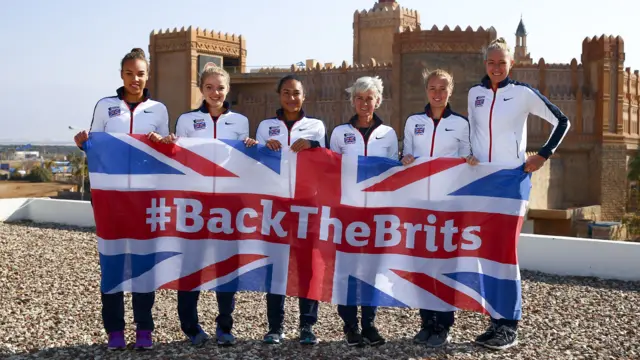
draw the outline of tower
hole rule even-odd
[[[150,34],[149,52],[150,56],[150,78],[148,84],[154,98],[164,103],[168,108],[171,121],[170,128],[173,131],[177,117],[183,112],[198,107],[202,98],[199,88],[199,75],[207,63],[213,63],[225,69],[230,73],[241,73],[245,71],[246,57],[246,44],[242,36],[190,27],[186,29],[184,28],[162,31],[155,31]]]
[[[410,29],[416,29],[420,26],[419,15],[417,11],[400,7],[398,2],[391,0],[378,0],[372,9],[368,10],[356,11],[354,15],[353,30],[354,28],[353,53],[353,62],[356,64],[368,64],[372,58],[379,63],[390,63],[393,59],[393,53],[392,49],[394,34]]]
[[[533,63],[529,53],[527,51],[527,47],[526,42],[527,38],[527,34],[525,26],[521,17],[520,21],[517,28],[515,35],[516,35],[516,44],[514,54],[514,59],[516,64],[528,65]]]

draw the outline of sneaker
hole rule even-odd
[[[126,343],[125,338],[124,331],[115,331],[117,332],[112,332],[108,334],[108,350],[121,350],[126,348]]]
[[[428,327],[423,326],[419,332],[415,335],[413,339],[414,343],[419,344],[426,345],[431,335],[431,333],[432,329]]]
[[[312,326],[310,325],[305,325],[300,328],[300,344],[305,345],[314,345],[318,343],[318,341],[314,333],[313,334]]]
[[[479,345],[484,345],[488,340],[493,338],[497,329],[497,325],[493,322],[491,322],[489,326],[485,332],[477,337],[476,338],[474,342]]]
[[[216,332],[217,344],[221,346],[231,346],[235,344],[235,337],[231,332],[227,332],[217,327]]]
[[[349,328],[345,333],[346,337],[346,341],[348,346],[355,346],[362,347],[366,344],[365,343],[359,328],[357,326],[355,327]]]
[[[264,343],[269,344],[278,344],[283,340],[285,339],[285,336],[282,330],[270,329],[268,333],[264,336],[263,341]]]
[[[192,336],[187,334],[187,338],[191,341],[192,345],[199,347],[205,344],[210,338],[208,334],[199,326],[198,327],[198,332],[197,334]]]
[[[379,333],[376,327],[369,327],[362,330],[362,335],[364,338],[365,342],[372,346],[384,344],[386,341]]]
[[[502,325],[497,328],[493,337],[485,342],[484,345],[486,347],[493,350],[503,350],[511,347],[517,344],[517,330],[508,326]]]
[[[449,334],[449,328],[442,326],[436,326],[431,333],[431,334],[426,343],[426,346],[432,348],[439,348],[447,344],[451,340],[451,336]]]
[[[138,350],[145,350],[152,349],[153,347],[152,335],[152,331],[144,330],[139,330],[137,331],[136,332],[136,342],[134,348]]]

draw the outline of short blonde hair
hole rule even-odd
[[[228,89],[230,86],[230,76],[227,71],[220,67],[214,64],[207,64],[204,68],[200,75],[199,82],[200,80],[200,88],[202,91],[203,82],[210,76],[217,75],[222,77]]]
[[[484,59],[487,60],[488,54],[490,52],[495,50],[499,50],[503,51],[507,54],[510,59],[513,59],[513,55],[511,49],[504,38],[500,37],[500,38],[494,40],[490,42],[488,46],[484,49]]]
[[[377,76],[374,77],[366,76],[365,77],[361,77],[356,80],[351,87],[347,88],[346,90],[350,95],[351,103],[353,104],[356,96],[361,93],[373,90],[376,101],[376,108],[378,108],[382,102],[382,96],[384,88],[382,80]]]
[[[425,69],[422,74],[425,88],[427,88],[429,83],[432,79],[437,77],[446,79],[448,83],[447,87],[450,93],[452,93],[454,88],[454,82],[453,77],[450,73],[445,70],[441,69],[437,69],[433,71],[429,71],[428,69]]]

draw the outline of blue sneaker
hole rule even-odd
[[[264,336],[263,341],[264,343],[269,344],[280,344],[283,339],[284,341],[285,337],[285,336],[282,330],[276,329],[270,329],[268,333]]]
[[[314,345],[318,343],[318,341],[314,333],[313,334],[312,326],[310,325],[303,325],[300,330],[300,344],[305,345]]]
[[[217,328],[216,331],[216,336],[218,345],[223,346],[233,346],[235,343],[235,337],[230,331],[226,332],[219,328]]]
[[[187,334],[187,337],[191,342],[193,346],[199,347],[205,344],[209,339],[209,335],[199,326],[198,327],[199,332],[195,335],[191,336]]]

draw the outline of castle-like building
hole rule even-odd
[[[383,102],[378,112],[402,137],[404,121],[409,114],[423,111],[426,99],[421,76],[423,69],[443,68],[454,74],[455,86],[451,101],[453,109],[465,114],[467,90],[484,76],[483,48],[498,36],[495,29],[448,27],[423,29],[418,11],[404,8],[394,0],[378,0],[370,10],[355,11],[353,21],[353,63],[331,64],[308,60],[304,66],[293,65],[288,69],[264,68],[251,73],[246,70],[247,48],[243,37],[191,27],[157,32],[150,34],[151,75],[149,85],[156,98],[167,104],[172,120],[181,113],[198,106],[201,98],[198,86],[198,74],[206,62],[214,62],[228,70],[232,75],[231,92],[228,97],[235,110],[244,114],[250,119],[253,132],[262,119],[274,116],[278,103],[275,87],[278,80],[287,73],[296,73],[303,81],[306,92],[305,111],[326,121],[329,130],[348,119],[354,112],[345,89],[359,76],[378,75],[383,79],[385,86]],[[576,213],[567,210],[593,205],[601,205],[601,220],[619,220],[625,212],[629,195],[627,176],[627,162],[640,143],[639,110],[640,90],[639,73],[624,67],[624,43],[621,37],[603,36],[583,40],[581,58],[566,64],[547,64],[543,58],[534,63],[527,47],[527,34],[524,24],[520,19],[513,41],[516,65],[511,72],[511,78],[535,86],[568,116],[572,124],[570,131],[557,153],[534,177],[534,188],[530,204],[532,209],[547,209],[546,214],[539,217],[560,218]],[[535,152],[549,137],[550,125],[532,115],[528,123],[528,147]]]

